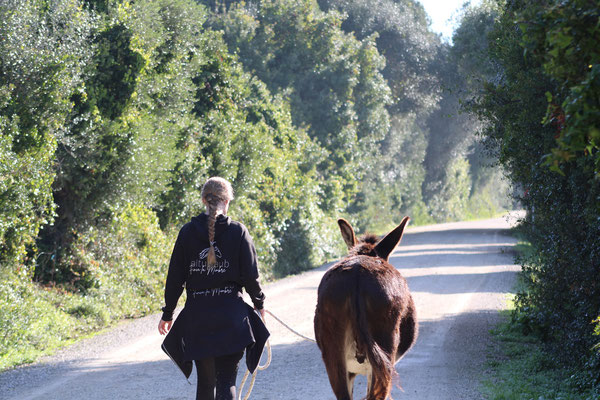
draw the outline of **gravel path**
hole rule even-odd
[[[489,350],[489,330],[499,321],[498,310],[505,306],[506,296],[511,290],[519,267],[513,264],[512,246],[516,243],[507,230],[510,224],[506,217],[492,220],[446,224],[409,229],[390,261],[406,277],[416,302],[420,324],[420,335],[416,345],[396,367],[402,388],[396,387],[392,394],[395,399],[481,399],[478,386],[485,370],[486,354]],[[162,338],[156,331],[159,314],[132,321],[126,321],[92,338],[84,340],[36,363],[0,374],[0,399],[36,399],[84,400],[100,399],[193,399],[195,392],[195,378],[189,384],[160,349]],[[267,315],[267,323],[272,333],[273,362],[267,370],[259,373],[251,399],[321,400],[334,398],[316,344],[297,338]],[[303,334],[314,338],[312,325],[318,284],[327,266],[265,286],[267,308]],[[355,386],[355,394],[358,399],[366,394],[366,381],[358,377]],[[238,376],[238,384],[244,372],[244,367]]]

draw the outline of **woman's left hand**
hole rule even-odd
[[[161,319],[158,326],[158,330],[161,335],[166,335],[164,334],[168,333],[171,328],[173,322],[172,320],[168,321],[165,321]]]

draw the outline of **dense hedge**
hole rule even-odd
[[[529,212],[522,228],[536,250],[535,258],[524,260],[525,289],[518,294],[516,318],[526,332],[536,332],[547,342],[556,359],[581,369],[582,373],[573,377],[582,385],[599,385],[600,365],[598,316],[600,312],[600,187],[598,158],[600,111],[598,77],[600,54],[597,44],[600,39],[600,10],[594,2],[570,0],[536,2],[510,1],[505,4],[495,28],[489,37],[490,57],[499,67],[499,77],[487,84],[483,93],[476,101],[474,108],[489,125],[484,136],[496,150],[513,183],[522,189],[521,201]]]

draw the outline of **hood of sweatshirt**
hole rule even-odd
[[[192,218],[192,223],[195,228],[199,233],[201,238],[208,240],[208,228],[207,224],[208,220],[208,216],[205,212],[201,214]],[[231,219],[227,216],[221,214],[217,216],[215,226],[215,238],[217,238],[222,232],[226,230],[231,223]]]

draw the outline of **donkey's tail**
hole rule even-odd
[[[351,305],[355,310],[350,314],[357,316],[353,328],[354,337],[356,342],[358,355],[365,355],[369,362],[372,368],[371,386],[368,390],[369,395],[367,400],[374,399],[387,399],[391,391],[391,381],[394,362],[391,360],[392,355],[387,353],[374,339],[370,329],[367,314],[367,307],[365,297],[362,289],[360,276],[362,272],[360,269],[356,272],[356,290],[354,290]]]

